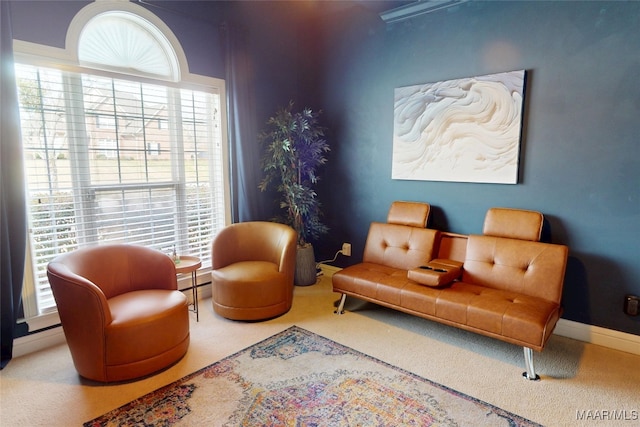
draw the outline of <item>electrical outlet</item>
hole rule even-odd
[[[639,306],[640,302],[640,297],[633,295],[626,295],[624,303],[624,312],[628,315],[633,316],[637,316],[640,310]]]
[[[343,243],[342,248],[342,254],[345,256],[351,256],[351,244],[349,243]]]

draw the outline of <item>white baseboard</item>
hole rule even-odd
[[[18,357],[35,352],[64,343],[65,343],[65,338],[62,327],[57,327],[50,329],[15,339],[14,341],[13,354],[13,358]]]
[[[560,319],[555,327],[554,334],[601,346],[634,354],[640,355],[640,336],[586,324],[564,319]],[[325,276],[331,276],[342,268],[324,264],[320,266]]]
[[[640,355],[640,336],[577,322],[564,319],[560,319],[555,327],[554,334],[610,348],[634,354]]]

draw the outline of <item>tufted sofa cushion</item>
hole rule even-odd
[[[482,286],[461,282],[455,282],[443,289],[424,286],[414,283],[405,284],[394,301],[385,300],[383,305],[460,328],[540,351],[548,339],[561,314],[560,305],[540,298],[527,296],[511,291],[493,289]],[[375,298],[370,298],[368,294],[364,299],[375,302]]]
[[[405,270],[410,270],[426,263],[434,257],[435,242],[439,233],[437,230],[404,226],[395,224],[386,224],[373,222],[370,227],[363,255],[363,262],[374,263]]]
[[[488,236],[470,235],[468,240],[466,257],[464,264],[462,282],[484,286],[490,288],[506,290],[544,299],[559,304],[561,299],[568,248],[565,246]]]

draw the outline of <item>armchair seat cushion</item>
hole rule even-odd
[[[145,290],[125,293],[107,300],[113,320],[105,329],[106,349],[106,366],[125,364],[148,359],[174,348],[189,338],[189,323],[184,321],[184,313],[187,302],[186,296],[182,293],[169,290]],[[158,329],[164,332],[158,335]]]
[[[241,261],[213,271],[212,274],[216,284],[213,289],[215,302],[221,306],[252,308],[277,305],[286,300],[288,289],[280,284],[286,279],[284,273],[279,272],[276,264],[264,261]]]

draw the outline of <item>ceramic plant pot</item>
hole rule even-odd
[[[307,286],[315,284],[317,279],[316,264],[315,260],[314,249],[311,244],[308,243],[304,246],[298,246],[296,254],[296,263],[294,283],[298,286]]]

